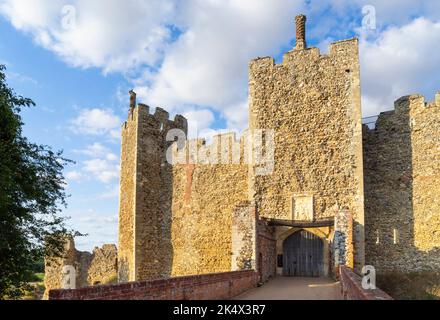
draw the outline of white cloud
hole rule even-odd
[[[166,26],[174,12],[174,1],[166,0],[151,0],[147,1],[139,0],[122,1],[118,0],[37,0],[29,1],[1,0],[0,5],[0,12],[18,29],[31,34],[38,44],[53,51],[69,64],[80,67],[97,67],[102,68],[106,71],[120,71],[124,72],[143,64],[154,64],[160,59],[163,52],[171,35],[169,30]],[[66,5],[72,6],[75,11],[63,11]]]
[[[136,80],[136,86],[145,88],[148,103],[155,107],[161,105],[172,111],[181,105],[197,105],[202,108],[210,108],[220,112],[246,100],[247,66],[249,60],[259,55],[277,54],[280,46],[287,44],[294,34],[293,17],[303,4],[301,0],[274,0],[269,3],[263,0],[225,0],[193,0],[182,2],[174,0],[128,1],[112,0],[103,2],[96,0],[36,0],[30,3],[10,0],[0,0],[0,11],[17,29],[32,35],[37,43],[54,52],[69,64],[80,67],[98,67],[106,71],[119,71]],[[62,7],[67,4],[74,6],[76,14],[76,27],[64,29]],[[168,25],[173,25],[180,30],[181,35],[176,42]],[[101,131],[93,125],[88,129],[78,129],[95,135]],[[237,121],[235,113],[227,113],[231,123]]]
[[[215,119],[214,114],[210,110],[206,109],[187,109],[182,114],[188,121],[189,136],[192,138],[199,136],[198,133],[211,127]]]
[[[77,171],[73,170],[75,171],[70,171],[65,174],[65,178],[69,181],[80,181],[84,179],[84,175],[79,171]]]
[[[80,154],[86,155],[92,157],[98,157],[105,158],[110,161],[115,161],[119,160],[118,156],[111,152],[109,148],[100,143],[97,143],[97,142],[87,146],[83,149],[75,149],[74,152]]]
[[[362,40],[360,48],[361,56],[363,100],[364,116],[373,115],[385,110],[393,109],[393,102],[401,96],[419,92],[430,98],[440,89],[440,79],[436,71],[440,63],[440,22],[435,23],[424,18],[419,18],[408,24],[401,27],[394,27],[385,31],[373,42]]]
[[[241,103],[233,104],[224,109],[223,113],[227,121],[227,128],[234,129],[240,131],[244,130],[247,127],[249,111],[248,106],[248,101],[247,99]]]
[[[87,160],[83,162],[84,165],[83,170],[84,172],[92,174],[95,178],[104,183],[109,183],[113,181],[119,177],[119,166],[117,163],[110,161],[106,159],[90,159],[92,160]]]
[[[232,123],[239,122],[241,115],[231,112],[225,115],[225,110],[232,108],[247,98],[247,88],[248,66],[249,60],[258,56],[271,55],[277,54],[279,47],[288,43],[294,32],[293,17],[295,13],[299,11],[300,1],[290,1],[280,0],[272,1],[268,6],[266,1],[245,0],[241,1],[210,1],[200,0],[187,2],[180,13],[178,23],[186,32],[174,43],[169,47],[163,63],[158,73],[152,76],[148,74],[148,80],[153,83],[145,88],[147,100],[153,105],[163,104],[170,108],[185,104],[208,106],[221,113]]]
[[[101,215],[94,213],[93,214],[89,214],[81,216],[79,216],[78,220],[82,222],[90,223],[91,222],[98,224],[105,223],[109,223],[114,224],[112,223],[117,223],[118,219],[118,215]]]
[[[102,199],[107,199],[118,198],[119,196],[119,185],[117,184],[110,188],[109,188],[104,192],[99,195],[99,198]]]
[[[119,178],[119,157],[115,154],[107,147],[100,143],[94,143],[87,146],[83,149],[77,149],[73,150],[74,153],[87,156],[89,157],[89,159],[82,161],[80,169],[69,172],[66,175],[67,179],[80,182],[84,180],[88,180],[95,179],[103,183],[108,184]]]
[[[327,1],[277,0],[270,1],[258,0],[189,0],[184,2],[175,0],[126,1],[114,0],[104,2],[97,0],[42,0],[26,1],[0,0],[0,12],[18,29],[31,35],[36,43],[54,52],[66,62],[77,67],[99,67],[105,72],[112,71],[123,73],[138,92],[140,99],[154,107],[163,106],[172,113],[180,112],[190,105],[187,114],[196,118],[205,113],[204,123],[212,123],[210,114],[218,114],[225,119],[228,127],[241,129],[247,125],[247,67],[250,59],[267,55],[276,56],[281,48],[286,49],[294,34],[293,16],[302,11],[309,14],[308,34],[322,43],[350,36],[359,29],[363,5],[373,5],[376,9],[378,28],[377,39],[364,38],[361,44],[363,98],[366,115],[392,107],[392,101],[401,95],[416,91],[432,93],[437,80],[438,53],[438,27],[434,22],[440,20],[440,2],[436,0],[415,1],[411,0],[331,0]],[[119,136],[120,119],[108,110],[92,109],[79,116],[73,124],[74,132],[95,135]],[[66,4],[74,6],[76,14],[76,27],[63,29],[63,8]],[[426,17],[415,21],[414,17]]]
[[[78,231],[88,234],[87,236],[75,238],[76,249],[92,251],[95,246],[102,246],[103,244],[110,243],[117,244],[118,215],[113,212],[104,211],[92,209],[90,209],[83,211],[75,211],[70,213],[71,219],[69,222],[73,224]]]
[[[117,139],[120,137],[120,129],[122,121],[119,117],[114,114],[113,110],[109,109],[101,109],[95,108],[93,109],[85,109],[81,110],[79,115],[74,119],[70,122],[70,128],[74,133],[79,134],[102,136],[106,135],[110,138]]]

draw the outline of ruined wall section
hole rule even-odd
[[[188,160],[186,164],[177,164],[173,166],[172,224],[171,235],[173,251],[172,276],[177,276],[231,271],[232,245],[233,240],[231,232],[233,223],[233,212],[241,202],[248,200],[248,166],[244,160],[245,134],[238,140],[234,133],[227,133],[215,136],[209,144],[202,140],[189,140],[182,151]]]
[[[63,284],[63,279],[65,275],[62,270],[66,266],[72,266],[75,270],[75,287],[80,288],[100,284],[107,284],[116,282],[117,272],[117,249],[115,245],[107,244],[100,248],[95,246],[93,253],[83,251],[78,251],[75,247],[74,239],[70,237],[65,240],[64,250],[60,257],[45,257],[45,280],[44,278],[45,291],[43,299],[47,299],[49,291],[53,289],[61,289]]]
[[[375,266],[378,272],[414,272],[439,270],[440,266],[440,130],[440,93],[437,93],[435,102],[425,103],[424,96],[414,95],[403,97],[395,102],[395,110],[383,113],[379,117],[375,129],[364,128],[365,186],[367,263]]]
[[[283,64],[275,64],[273,58],[262,58],[252,61],[250,65],[250,129],[275,129],[275,165],[273,173],[265,176],[252,176],[254,194],[261,217],[295,220],[317,220],[335,216],[340,209],[345,208],[352,212],[355,220],[355,242],[356,250],[355,265],[358,270],[362,267],[364,259],[363,232],[364,224],[362,138],[360,95],[360,77],[357,39],[332,43],[328,55],[321,55],[318,48],[291,51],[285,54]]]
[[[88,268],[87,277],[87,284],[89,285],[108,284],[117,282],[117,256],[118,254],[116,245],[112,244],[104,244],[101,248],[95,247],[92,253],[92,258],[90,264]]]

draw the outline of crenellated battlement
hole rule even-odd
[[[251,70],[256,70],[273,69],[278,67],[289,66],[293,64],[299,64],[302,62],[306,62],[319,60],[330,61],[339,61],[343,64],[350,60],[347,57],[358,54],[358,38],[346,39],[348,40],[337,41],[330,44],[328,48],[328,54],[321,54],[320,49],[315,47],[312,47],[300,50],[296,49],[286,52],[283,56],[283,62],[276,64],[274,58],[269,56],[261,57],[251,60],[249,66]]]
[[[328,54],[321,54],[319,48],[313,47],[307,48],[306,29],[306,25],[307,17],[301,14],[295,17],[296,29],[296,46],[290,51],[284,54],[282,63],[277,65],[272,57],[266,57],[254,59],[250,63],[250,68],[251,70],[255,68],[259,69],[280,67],[312,60],[327,60],[332,61],[336,60],[345,63],[349,60],[348,58],[354,56],[358,56],[358,39],[356,38],[338,41],[331,43],[329,46]]]
[[[398,129],[406,125],[399,126],[399,123],[403,121],[404,125],[409,119],[419,118],[419,115],[428,116],[440,113],[440,91],[435,96],[434,101],[427,102],[425,97],[420,94],[413,94],[401,97],[394,102],[394,109],[392,110],[380,113],[377,120],[375,130],[380,130],[392,126]],[[423,124],[418,121],[412,124],[418,126]]]
[[[186,118],[179,114],[176,115],[172,121],[170,118],[169,112],[159,107],[157,107],[154,113],[150,113],[150,108],[148,105],[139,103],[136,107],[130,108],[128,117],[127,121],[123,125],[123,130],[126,129],[129,123],[135,121],[140,121],[140,124],[144,124],[153,129],[161,131],[173,129],[181,129],[186,133],[188,129],[188,123]]]
[[[262,277],[291,274],[291,260],[287,254],[295,236],[293,226],[337,219],[338,208],[346,208],[350,215],[350,228],[337,228],[338,223],[321,228],[316,225],[314,236],[322,237],[323,251],[319,255],[320,275],[329,276],[340,255],[339,239],[350,239],[350,263],[359,274],[365,265],[415,270],[424,265],[439,270],[438,254],[430,260],[412,249],[427,252],[439,247],[438,215],[432,214],[439,211],[439,173],[440,91],[432,102],[427,102],[422,95],[409,95],[395,101],[395,110],[381,113],[375,131],[362,124],[359,52],[359,44],[357,38],[330,43],[327,54],[322,54],[319,48],[307,47],[305,15],[298,15],[297,19],[297,43],[278,64],[271,56],[250,61],[249,86],[249,128],[240,135],[234,132],[223,132],[205,139],[187,139],[187,120],[179,114],[172,119],[166,110],[136,103],[136,92],[130,91],[130,110],[122,135],[121,151],[118,268],[120,282],[167,278],[186,275],[223,272],[257,265]],[[257,228],[262,224],[248,219],[236,220],[238,207],[240,216],[256,214],[267,221],[282,223],[264,227],[264,234]],[[244,203],[252,203],[252,208],[240,205]]]
[[[408,108],[414,109],[417,108],[421,108],[424,110],[428,110],[434,107],[440,107],[440,91],[435,94],[435,97],[433,101],[426,101],[426,99],[423,95],[415,94],[404,96],[396,100],[394,104],[394,108],[396,112],[406,112]]]
[[[245,130],[239,138],[235,132],[227,132],[214,135],[209,143],[205,138],[187,139],[181,148],[178,147],[178,142],[173,143],[173,155],[174,159],[178,159],[176,164],[180,164],[188,162],[190,163],[207,164],[243,164],[247,158],[249,145],[248,137],[249,131]]]
[[[376,121],[375,128],[371,129],[366,125],[363,125],[364,134],[371,132],[387,131],[391,128],[395,128],[392,130],[404,131],[408,131],[408,122],[412,120],[412,129],[422,126],[427,125],[419,120],[423,119],[427,119],[431,116],[436,116],[440,114],[440,91],[435,96],[434,101],[426,101],[426,98],[420,94],[414,94],[403,96],[394,101],[394,109],[380,113]],[[413,120],[418,119],[417,122]]]

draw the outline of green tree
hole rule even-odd
[[[34,267],[35,262],[42,259],[47,254],[58,255],[62,252],[63,242],[61,235],[73,233],[65,227],[65,218],[61,217],[60,206],[66,206],[65,180],[62,174],[64,166],[71,161],[62,157],[62,151],[53,152],[50,147],[31,143],[22,133],[23,122],[20,115],[22,108],[35,106],[32,100],[18,95],[7,85],[5,75],[5,66],[0,65],[0,298],[18,298],[22,293]]]

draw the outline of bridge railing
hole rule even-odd
[[[49,293],[49,300],[209,300],[230,299],[250,289],[256,287],[258,276],[254,270],[240,271],[179,277],[146,281],[131,282],[112,285],[102,285],[71,290],[51,290]]]
[[[362,287],[362,278],[357,274],[350,268],[346,266],[340,266],[340,280],[342,292],[344,299],[349,300],[393,300],[393,298],[379,288],[367,290]]]

